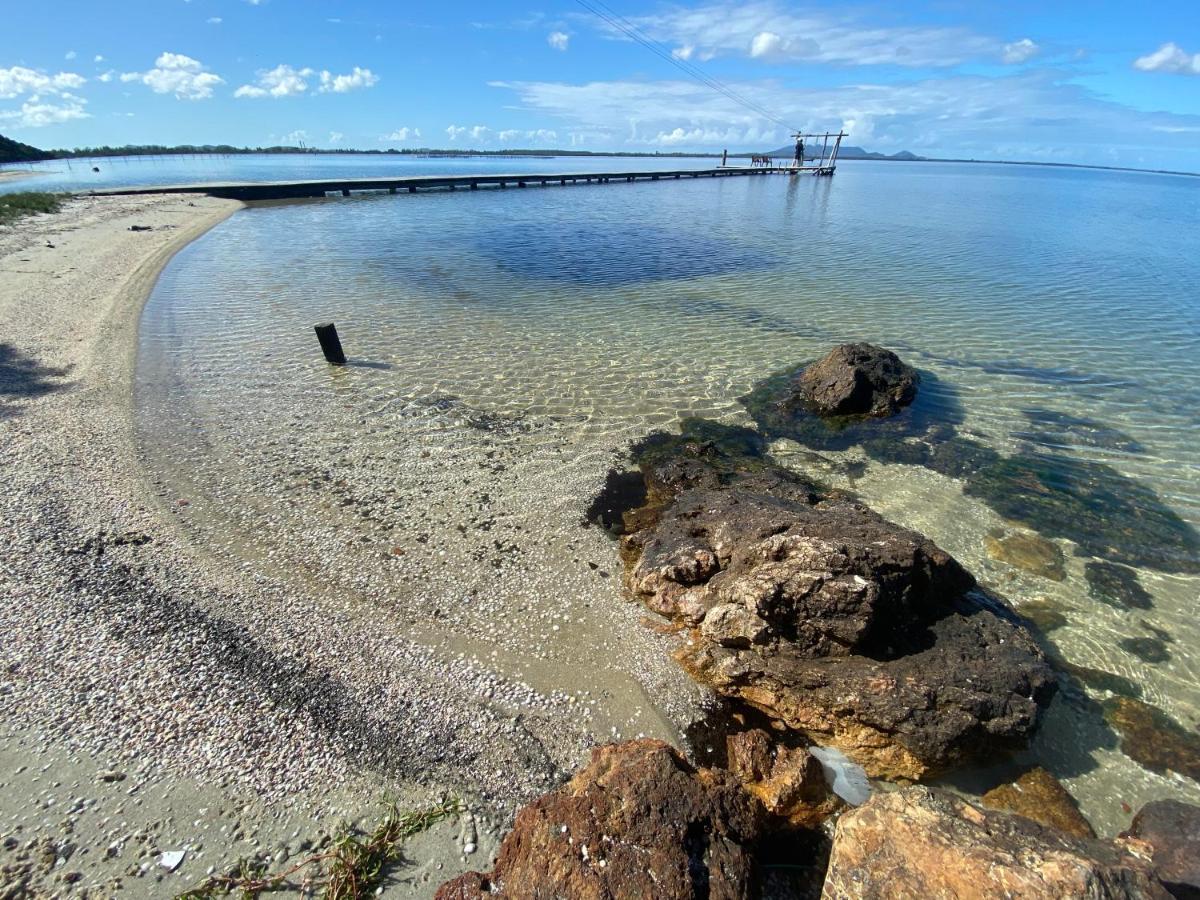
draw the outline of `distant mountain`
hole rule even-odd
[[[43,151],[30,145],[18,142],[0,135],[0,163],[23,162],[47,159],[49,155]]]
[[[843,145],[839,150],[838,159],[860,159],[916,161],[925,159],[907,151],[903,151],[889,155],[876,152],[869,152],[860,147],[847,145]],[[794,154],[794,145],[788,145],[769,152],[765,155],[778,159],[791,159]],[[813,158],[813,154],[820,152],[821,144],[816,142],[806,143],[806,157]]]

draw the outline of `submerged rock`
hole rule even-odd
[[[1025,817],[980,809],[952,795],[918,786],[880,795],[839,817],[822,897],[828,900],[883,900],[897,897],[1022,898],[1077,898],[1081,900],[1132,898],[1169,898],[1153,874],[1148,863],[1117,844],[1079,838],[1041,826]]]
[[[731,470],[728,460],[685,448],[646,467],[646,478],[656,511],[623,539],[629,589],[655,611],[692,628],[691,639],[676,657],[694,677],[723,696],[743,700],[819,744],[837,747],[874,776],[916,778],[1020,744],[1033,730],[1055,684],[1050,668],[1025,627],[1001,604],[986,606],[971,577],[955,560],[923,536],[890,523],[869,509],[840,496],[826,496],[768,464],[753,470]]]
[[[1171,654],[1165,643],[1161,638],[1152,636],[1139,636],[1121,639],[1118,643],[1119,647],[1135,656],[1144,662],[1152,664],[1159,664],[1170,660]]]
[[[1091,419],[1059,411],[1039,408],[1021,410],[1032,426],[1032,431],[1015,432],[1013,436],[1052,448],[1096,448],[1129,453],[1144,453],[1144,448],[1138,441],[1119,429]]]
[[[1041,824],[1080,838],[1095,838],[1096,834],[1090,824],[1082,814],[1075,799],[1053,775],[1039,767],[1024,773],[1014,782],[997,786],[983,795],[981,801],[984,806],[994,809],[1018,814]]]
[[[1063,605],[1047,598],[1040,598],[1022,603],[1018,609],[1018,613],[1034,625],[1042,634],[1047,634],[1068,624],[1069,620],[1063,610]]]
[[[1084,571],[1090,597],[1100,602],[1113,606],[1144,610],[1153,608],[1153,598],[1140,583],[1136,571],[1126,566],[1102,561],[1092,561],[1085,564]]]
[[[838,346],[823,358],[806,367],[794,384],[796,395],[794,402],[799,402],[819,416],[853,416],[886,417],[911,403],[916,395],[920,378],[915,370],[890,351],[867,343],[852,343]]]
[[[1106,719],[1121,735],[1120,751],[1146,768],[1159,773],[1174,772],[1200,781],[1200,733],[1184,727],[1160,710],[1137,699],[1117,696],[1104,702],[1104,714]]]
[[[985,539],[985,548],[989,557],[1043,578],[1061,582],[1065,577],[1065,557],[1059,545],[1033,534],[1017,532],[1005,534],[1001,532],[988,535]]]
[[[1129,830],[1121,837],[1131,837],[1147,843],[1152,851],[1152,862],[1156,875],[1173,896],[1182,900],[1197,900],[1200,896],[1200,807],[1173,800],[1158,800],[1146,804],[1136,815]]]
[[[575,900],[598,900],[619,897],[705,898],[733,900],[755,896],[758,880],[753,848],[762,835],[765,817],[761,806],[732,774],[720,769],[694,769],[677,751],[661,741],[645,739],[595,748],[590,763],[562,787],[537,799],[518,813],[512,831],[504,838],[491,873],[469,872],[440,887],[437,900],[481,900],[485,898],[571,897]]]

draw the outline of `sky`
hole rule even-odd
[[[765,151],[790,143],[790,131],[847,130],[851,144],[886,153],[906,150],[933,157],[1028,160],[1200,171],[1200,8],[1195,0],[1156,0],[1147,7],[1126,2],[916,0],[905,4],[814,4],[766,0],[627,3],[620,0],[441,2],[381,0],[10,0],[0,17],[0,133],[40,147],[224,143],[245,146],[303,143],[320,148],[569,148],[597,151]]]

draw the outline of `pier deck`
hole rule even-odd
[[[826,176],[834,174],[835,166],[777,167],[726,166],[721,168],[660,171],[613,172],[594,172],[555,174],[524,173],[516,174],[440,175],[416,176],[400,178],[369,178],[243,183],[212,183],[114,188],[89,191],[93,195],[138,195],[168,193],[194,193],[244,201],[261,201],[324,197],[332,194],[346,196],[359,192],[415,193],[419,191],[518,187],[597,183],[673,180],[692,178],[753,176],[788,174]]]

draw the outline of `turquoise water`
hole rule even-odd
[[[986,165],[845,163],[831,179],[775,177],[362,197],[245,209],[179,254],[162,278],[144,313],[138,391],[142,445],[166,495],[196,498],[197,529],[227,552],[319,584],[333,577],[366,605],[410,610],[415,632],[427,626],[566,664],[586,653],[579,632],[606,627],[597,610],[620,603],[615,577],[572,592],[587,609],[576,628],[539,635],[532,648],[513,609],[554,602],[557,576],[586,550],[619,572],[614,546],[578,524],[589,499],[627,442],[691,414],[750,425],[743,397],[760,379],[851,339],[892,347],[925,374],[919,414],[1017,469],[1015,478],[904,463],[877,448],[775,442],[778,459],[857,492],[886,516],[927,533],[1020,610],[1055,613],[1047,643],[1065,661],[1122,676],[1194,737],[1200,716],[1200,535],[1200,458],[1195,411],[1200,407],[1199,180],[1165,176]],[[1066,779],[1099,829],[1114,831],[1129,822],[1120,805],[1162,796],[1200,797],[1193,779],[1148,770],[1124,755],[1094,706],[1109,694],[1092,687],[1081,702],[1058,701],[1030,756]],[[999,533],[1039,534],[1061,550],[1065,578],[1051,580],[991,557],[987,539]],[[1085,575],[1088,563],[1127,564],[1143,590],[1132,603],[1103,602]],[[334,319],[353,365],[333,371],[321,361],[311,325]],[[1031,471],[1045,471],[1049,503],[1026,502]],[[459,590],[484,590],[487,604],[445,604]],[[467,526],[487,520],[487,539],[464,541]]]

